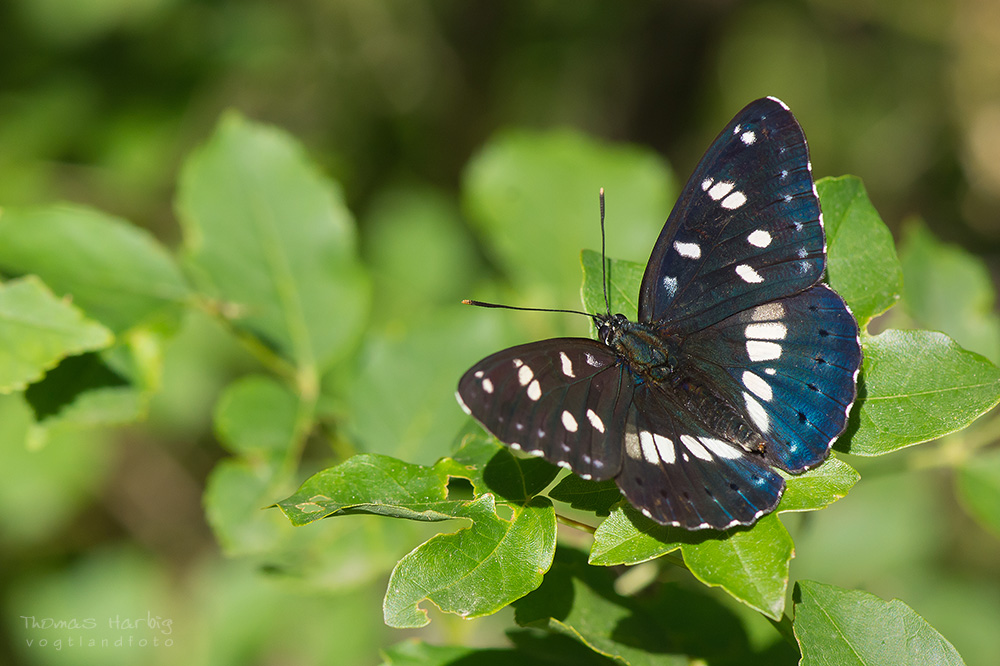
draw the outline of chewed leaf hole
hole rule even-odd
[[[460,477],[449,477],[447,488],[447,496],[448,500],[455,500],[466,501],[474,499],[474,491],[471,482],[467,479]]]

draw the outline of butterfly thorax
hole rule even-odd
[[[600,339],[615,351],[631,372],[638,386],[645,385],[648,389],[660,392],[666,399],[698,421],[709,432],[728,441],[740,443],[746,450],[761,453],[765,451],[765,439],[757,429],[752,426],[748,417],[712,388],[712,382],[682,351],[682,339],[678,336],[666,334],[658,327],[640,322],[632,322],[620,313],[601,322]]]

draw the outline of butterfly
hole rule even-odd
[[[706,152],[683,189],[653,248],[641,282],[637,322],[619,314],[592,314],[599,338],[556,338],[504,349],[478,362],[461,377],[456,396],[461,407],[504,444],[567,468],[586,480],[614,479],[625,499],[657,523],[694,530],[749,525],[777,507],[786,483],[779,470],[796,475],[821,463],[847,424],[862,358],[858,325],[841,296],[821,281],[827,260],[822,213],[803,131],[786,104],[771,96],[750,103],[729,122]]]

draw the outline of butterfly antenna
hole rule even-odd
[[[577,314],[582,315],[593,319],[595,315],[583,311],[568,309],[535,308],[531,307],[513,306],[479,301],[468,299],[463,299],[462,304],[486,308],[506,309],[513,310],[537,312],[547,312]]]
[[[602,186],[599,191],[600,216],[600,220],[602,243],[602,281],[607,314],[610,318],[611,314],[610,302],[608,293],[607,266],[605,240],[605,201],[604,190]]]

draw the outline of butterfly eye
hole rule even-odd
[[[601,324],[599,328],[598,335],[599,339],[607,344],[608,344],[608,338],[611,331],[611,326],[606,322]]]

